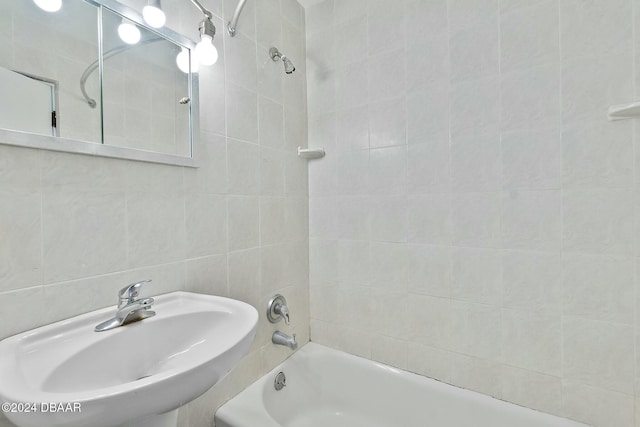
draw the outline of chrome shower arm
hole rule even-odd
[[[232,37],[234,37],[236,33],[237,25],[239,18],[240,15],[244,7],[247,0],[240,0],[236,8],[233,16],[230,22],[228,22],[227,28],[228,34]]]

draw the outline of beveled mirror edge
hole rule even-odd
[[[198,73],[190,73],[190,122],[191,126],[190,135],[190,147],[191,157],[187,157],[109,145],[93,142],[70,139],[54,136],[42,135],[7,129],[0,128],[0,144],[30,148],[112,158],[195,168],[199,167],[197,160],[199,137],[199,86]],[[193,50],[196,44],[188,38],[166,27],[158,29],[152,28],[146,25],[141,14],[115,0],[84,0],[99,7],[103,6],[141,25],[146,29],[159,35],[175,43]]]

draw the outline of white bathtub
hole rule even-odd
[[[491,427],[577,427],[586,425],[511,404],[477,393],[459,388],[341,352],[310,342],[289,359],[221,407],[215,415],[215,427]],[[286,386],[280,391],[274,390],[274,379],[281,370],[286,376]]]

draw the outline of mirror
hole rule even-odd
[[[123,17],[110,10],[105,9],[102,16],[104,64],[103,79],[104,144],[182,156],[190,156],[190,144],[184,144],[190,139],[189,130],[190,97],[188,76],[177,67],[176,58],[181,51],[180,46],[144,28],[140,28],[140,39],[137,43],[124,46],[118,34],[118,27],[123,21]],[[124,20],[129,24],[134,25],[131,21]]]
[[[113,0],[63,0],[61,9],[48,13],[31,0],[3,0],[0,4],[0,142],[46,149],[68,151],[156,162],[193,166],[193,150],[197,126],[197,74],[182,71],[177,67],[176,56],[182,52],[190,57],[194,42],[168,29],[152,29],[145,26],[139,13]],[[122,27],[130,31],[123,34]]]
[[[48,13],[36,6],[33,1],[17,0],[0,1],[0,123],[0,127],[25,132],[93,142],[101,142],[101,109],[88,109],[79,90],[79,81],[85,66],[98,58],[98,8],[94,5],[80,1],[69,2],[56,13]],[[96,72],[87,82],[87,86],[99,92],[99,76]]]

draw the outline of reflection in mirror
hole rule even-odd
[[[0,128],[13,129],[36,134],[56,136],[56,118],[58,86],[57,82],[34,76],[27,75],[0,67]]]
[[[151,31],[141,27],[110,10],[103,7],[103,47],[104,69],[103,83],[104,139],[105,144],[181,156],[191,156],[190,132],[190,107],[189,74],[180,71],[176,62],[176,58],[183,48]]]
[[[101,142],[101,113],[99,107],[94,109],[87,108],[78,83],[86,65],[98,56],[98,9],[93,5],[80,1],[68,2],[59,10],[53,13],[47,12],[36,5],[33,1],[17,0],[1,0],[0,5],[0,118],[0,128],[94,142]],[[87,80],[87,87],[99,92],[99,76],[96,74]]]
[[[144,22],[141,14],[115,0],[0,0],[0,129],[1,143],[24,146],[190,166],[195,166],[194,146],[198,131],[198,93],[197,62],[193,57],[194,42],[167,28],[150,28]]]

